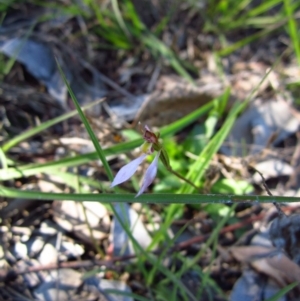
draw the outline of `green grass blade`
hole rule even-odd
[[[242,0],[244,1],[240,1],[233,4],[235,5],[230,6],[226,11],[223,11],[222,15],[225,15],[225,18],[231,20],[231,23],[234,23],[234,21],[240,18],[241,18],[241,14],[243,17],[243,11],[246,10],[247,7],[251,1],[252,0]]]
[[[294,197],[270,196],[242,195],[211,195],[189,194],[144,194],[138,197],[139,202],[144,203],[169,204],[195,204],[218,203],[228,204],[237,203],[271,203],[275,202],[279,203],[298,202],[300,198]],[[38,191],[32,191],[22,190],[0,186],[0,196],[3,197],[12,198],[33,199],[38,201],[61,200],[87,201],[91,201],[111,204],[112,202],[126,203],[124,202],[131,203],[136,202],[135,194],[102,194],[84,193],[80,194],[64,193],[45,193]]]
[[[277,21],[277,22],[262,30],[233,44],[225,48],[224,48],[216,53],[220,56],[224,56],[228,55],[234,51],[250,43],[255,40],[267,35],[285,25],[289,20],[288,18],[282,18],[282,19]],[[294,21],[294,18],[296,15],[293,18]],[[296,17],[299,18],[299,16]],[[293,38],[296,39],[296,37]]]
[[[123,19],[122,15],[119,8],[118,1],[116,0],[111,0],[113,10],[115,14],[116,19],[120,27],[128,38],[130,38],[130,34]]]
[[[132,46],[128,39],[124,35],[120,35],[117,31],[115,32],[114,33],[113,29],[106,29],[101,27],[101,28],[94,29],[96,33],[101,36],[113,45],[111,48],[119,49],[123,49],[128,50],[132,49]],[[106,47],[102,47],[102,48],[106,49],[104,48],[110,49],[107,45]]]
[[[194,84],[194,80],[193,79],[189,74],[182,66],[171,49],[169,48],[161,41],[152,34],[148,34],[144,36],[141,36],[143,42],[146,46],[154,55],[158,53],[168,60],[171,65],[177,73],[187,80],[189,82],[193,84]]]
[[[4,75],[8,75],[10,72],[17,59],[20,52],[27,41],[32,32],[33,32],[34,28],[37,24],[37,23],[35,20],[31,25],[27,32],[25,36],[23,37],[22,42],[19,48],[17,49],[16,50],[8,61],[7,64],[4,69],[3,72]]]
[[[298,61],[299,67],[300,65],[300,48],[299,29],[296,23],[295,19],[293,15],[294,11],[293,12],[292,2],[289,0],[284,0],[284,5],[286,14],[288,18],[288,28],[289,33],[294,49]]]
[[[113,179],[113,174],[109,165],[106,159],[105,154],[102,148],[99,143],[97,138],[92,129],[81,108],[78,102],[76,97],[71,89],[71,88],[59,64],[57,60],[57,64],[62,77],[66,85],[74,104],[83,123],[92,141],[98,155],[102,163],[108,177],[111,182]]]
[[[274,29],[272,28],[270,29],[268,28],[264,30],[262,30],[237,42],[219,51],[217,51],[217,54],[220,56],[226,56],[230,54],[236,50],[266,35],[272,31]]]
[[[161,127],[160,133],[162,138],[168,136],[172,136],[178,132],[179,131],[183,129],[197,120],[211,109],[219,99],[213,99],[213,100],[187,115],[176,121],[162,128]]]
[[[26,140],[38,134],[48,128],[63,121],[75,116],[78,114],[77,110],[73,110],[73,111],[66,113],[51,120],[45,122],[34,128],[30,129],[15,137],[11,139],[7,142],[3,144],[2,148],[4,152],[6,152],[13,147],[21,142]],[[94,102],[83,107],[82,109],[83,111],[88,109],[95,105],[96,105],[103,101],[103,99]]]
[[[128,50],[132,48],[132,44],[129,39],[129,35],[124,34],[124,30],[120,26],[117,18],[115,13],[114,15],[109,9],[105,8],[100,8],[98,3],[94,0],[90,0],[89,4],[91,8],[95,13],[99,26],[95,30],[98,34],[118,48],[126,49]]]
[[[198,183],[203,176],[213,156],[218,150],[229,133],[234,123],[237,116],[245,107],[246,102],[242,103],[236,105],[231,111],[229,115],[225,121],[222,127],[219,131],[209,142],[198,157],[198,158],[191,167],[186,177],[186,178],[190,180],[194,183]],[[180,189],[180,193],[192,193],[195,189],[187,183],[184,183]],[[229,94],[225,94],[225,98],[229,96]]]
[[[249,11],[247,15],[250,17],[258,16],[259,15],[263,13],[268,12],[271,8],[280,3],[282,3],[282,0],[271,0],[267,1],[264,1],[258,6],[254,8],[253,8]]]
[[[124,0],[124,5],[126,8],[126,13],[129,17],[133,25],[134,30],[135,28],[135,33],[139,32],[141,34],[146,28],[140,18],[136,11],[136,10],[131,0]]]
[[[0,148],[0,162],[2,163],[1,166],[2,164],[2,169],[4,172],[7,171],[8,167],[8,160],[3,150],[3,148]]]
[[[272,24],[284,21],[284,16],[283,16],[279,14],[274,16],[268,17],[259,17],[249,18],[249,19],[244,21],[244,25],[247,26],[251,26],[254,28],[262,29],[266,27],[264,26],[271,26]]]
[[[273,296],[270,298],[264,301],[276,301],[280,299],[280,298],[284,296],[290,291],[298,285],[298,282],[294,282],[290,284],[283,288]]]

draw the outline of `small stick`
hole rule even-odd
[[[264,177],[263,174],[254,167],[250,165],[248,165],[248,166],[259,174],[262,179],[262,183],[267,192],[267,193],[269,196],[273,196],[273,195],[269,189],[267,185]],[[279,216],[279,217],[286,216],[285,214],[278,203],[274,202],[272,202],[273,204],[276,208],[278,212]]]

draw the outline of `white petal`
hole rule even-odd
[[[160,152],[158,152],[153,161],[148,168],[144,176],[143,182],[139,191],[137,195],[135,196],[137,197],[143,193],[146,189],[154,180],[156,176],[157,172],[159,156],[160,156]]]
[[[131,177],[133,176],[133,175],[136,171],[138,167],[146,157],[148,155],[146,154],[142,154],[141,156],[135,159],[127,164],[121,168],[115,177],[113,181],[110,186],[111,187],[113,187],[122,183],[126,181]]]

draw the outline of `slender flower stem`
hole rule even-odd
[[[168,171],[175,175],[177,177],[184,181],[193,187],[199,192],[201,193],[203,192],[200,187],[197,186],[189,180],[175,171],[170,167],[166,168],[168,169]]]

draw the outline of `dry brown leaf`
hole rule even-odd
[[[263,273],[274,279],[281,287],[296,281],[300,283],[300,267],[290,259],[286,255],[275,248],[270,248],[259,246],[237,246],[229,249],[231,253],[235,259],[241,262],[250,264],[254,269],[261,273]]]

